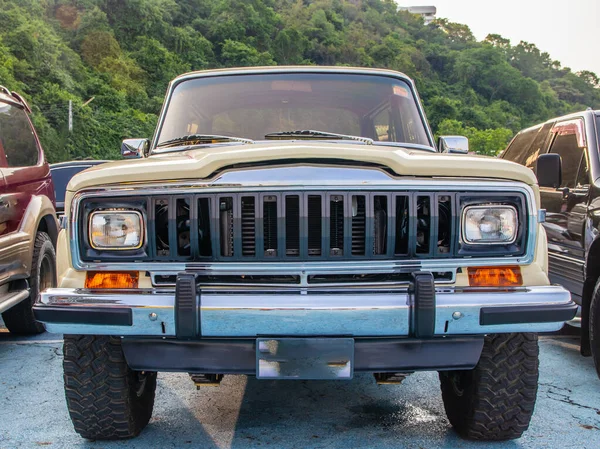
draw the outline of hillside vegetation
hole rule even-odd
[[[23,93],[34,109],[33,118],[49,160],[56,161],[82,157],[117,158],[122,137],[151,137],[168,80],[186,71],[218,67],[289,64],[343,65],[392,68],[415,78],[435,133],[464,134],[471,138],[472,148],[484,154],[496,154],[519,129],[554,116],[600,105],[600,84],[597,75],[587,71],[575,73],[525,41],[514,45],[499,35],[491,35],[481,42],[476,40],[467,26],[440,20],[425,27],[421,18],[399,11],[392,0],[33,0],[0,0],[0,84]],[[69,99],[73,101],[74,129],[70,134],[67,127]]]

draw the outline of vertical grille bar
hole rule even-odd
[[[333,194],[329,196],[327,204],[329,208],[329,256],[344,256],[344,235],[345,207],[344,196],[340,194]]]
[[[197,207],[195,216],[197,225],[193,228],[197,230],[198,252],[200,257],[209,257],[213,254],[217,254],[213,245],[213,237],[216,233],[214,227],[214,211],[210,208],[215,202],[213,198],[206,198],[202,197],[197,199]]]
[[[453,196],[449,194],[436,194],[437,213],[435,218],[436,220],[436,229],[437,233],[435,237],[436,242],[435,253],[440,256],[449,256],[453,251],[453,241],[452,234],[454,223],[454,205]]]
[[[365,256],[366,222],[366,199],[365,195],[352,195],[350,204],[351,214],[351,254],[357,256]]]
[[[156,256],[159,258],[168,258],[170,255],[170,248],[171,244],[170,239],[169,224],[170,210],[168,197],[164,197],[162,198],[155,198],[153,201],[153,220],[154,226],[153,239],[155,244]]]
[[[176,244],[174,248],[176,256],[189,257],[192,255],[191,232],[192,227],[191,218],[191,203],[190,198],[176,198],[174,204],[174,209],[175,217],[174,221]]]
[[[167,199],[168,203],[168,225],[169,247],[169,255],[172,259],[177,257],[177,241],[176,218],[176,200],[174,197],[170,197]]]
[[[199,231],[198,218],[198,198],[192,195],[188,196],[188,200],[190,204],[190,234],[191,256],[192,261],[196,259],[200,256],[199,249],[199,236],[198,229]]]
[[[277,194],[277,244],[278,250],[276,256],[279,258],[284,258],[286,251],[286,233],[285,210],[285,195],[281,194]]]
[[[296,257],[300,255],[300,199],[299,195],[286,195],[285,200],[285,255],[288,256]]]
[[[395,237],[394,254],[397,256],[408,256],[410,249],[412,218],[410,213],[412,200],[408,195],[394,195],[395,218],[394,223]]]
[[[242,256],[256,256],[256,198],[252,196],[243,196],[240,198],[241,204],[241,240]]]
[[[262,200],[263,214],[263,239],[264,243],[263,248],[265,257],[276,257],[278,248],[278,216],[277,197],[274,195],[265,195]]]
[[[384,195],[375,195],[373,203],[373,246],[368,253],[375,255],[385,255],[388,249],[389,219],[389,204],[388,197]]]
[[[387,194],[388,214],[388,219],[387,226],[388,230],[387,237],[387,246],[386,257],[393,257],[395,248],[394,249],[395,237],[394,229],[395,223],[395,217],[396,211],[392,194]]]
[[[233,247],[234,257],[239,260],[242,255],[242,245],[241,212],[241,194],[232,194],[233,202]]]
[[[421,255],[429,255],[432,253],[435,242],[433,241],[434,235],[434,231],[433,227],[434,223],[433,216],[433,199],[431,195],[419,194],[416,201],[417,209],[417,239],[416,254]]]
[[[157,257],[156,244],[156,238],[155,215],[154,211],[155,205],[155,199],[152,197],[150,197],[147,204],[148,228],[148,252],[149,256],[153,259]]]
[[[234,210],[233,197],[219,197],[218,202],[218,207],[219,215],[218,222],[220,249],[220,255],[223,257],[230,257],[234,256]]]
[[[323,235],[325,235],[323,227],[324,228],[323,199],[321,195],[313,195],[309,194],[307,198],[307,238],[308,256],[321,256],[322,254]]]

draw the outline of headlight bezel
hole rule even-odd
[[[118,209],[98,209],[91,211],[88,217],[88,243],[90,247],[96,251],[131,251],[138,250],[144,246],[145,242],[146,227],[143,214],[139,210],[120,208]],[[120,215],[118,214],[124,215],[129,214],[133,214],[137,216],[139,221],[139,243],[134,246],[102,246],[94,244],[93,234],[92,232],[93,220],[96,215]]]
[[[509,204],[505,204],[491,203],[493,204],[470,205],[463,208],[460,219],[461,223],[460,230],[460,241],[468,245],[492,245],[496,246],[501,245],[512,245],[517,240],[519,227],[519,216],[518,209],[514,206]],[[513,236],[510,240],[496,241],[475,241],[467,239],[467,215],[470,210],[489,210],[491,209],[507,209],[513,211],[516,222],[516,228]]]
[[[482,257],[486,256],[490,257],[507,256],[519,257],[526,254],[528,246],[528,230],[530,225],[530,221],[526,201],[524,195],[514,192],[506,193],[483,192],[479,193],[469,193],[459,194],[457,204],[459,208],[457,212],[458,228],[458,235],[456,238],[458,242],[457,255],[459,257],[471,256],[474,257]],[[463,229],[464,225],[465,210],[470,207],[476,207],[478,206],[487,208],[494,207],[511,207],[515,209],[517,214],[517,229],[515,238],[510,243],[493,243],[483,242],[470,243],[464,239]]]
[[[110,262],[122,261],[129,262],[138,261],[142,262],[149,260],[149,243],[150,223],[148,215],[147,199],[140,196],[135,196],[128,198],[106,197],[85,198],[80,204],[78,218],[78,222],[72,224],[78,228],[78,252],[82,261],[91,262],[97,261]],[[90,222],[92,213],[106,211],[125,212],[138,212],[141,216],[141,224],[142,228],[141,241],[142,245],[136,248],[111,249],[99,248],[94,248],[91,243]]]

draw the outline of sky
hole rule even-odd
[[[396,0],[400,6],[411,6],[432,5],[437,7],[437,17],[468,25],[477,39],[482,40],[489,34],[498,34],[511,40],[511,45],[516,45],[522,40],[533,43],[543,52],[548,52],[553,60],[559,60],[563,67],[569,67],[575,72],[582,70],[590,70],[600,75],[600,0],[475,0]]]

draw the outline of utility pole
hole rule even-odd
[[[73,115],[72,104],[72,100],[69,100],[68,115],[68,131],[71,132],[73,131]]]

